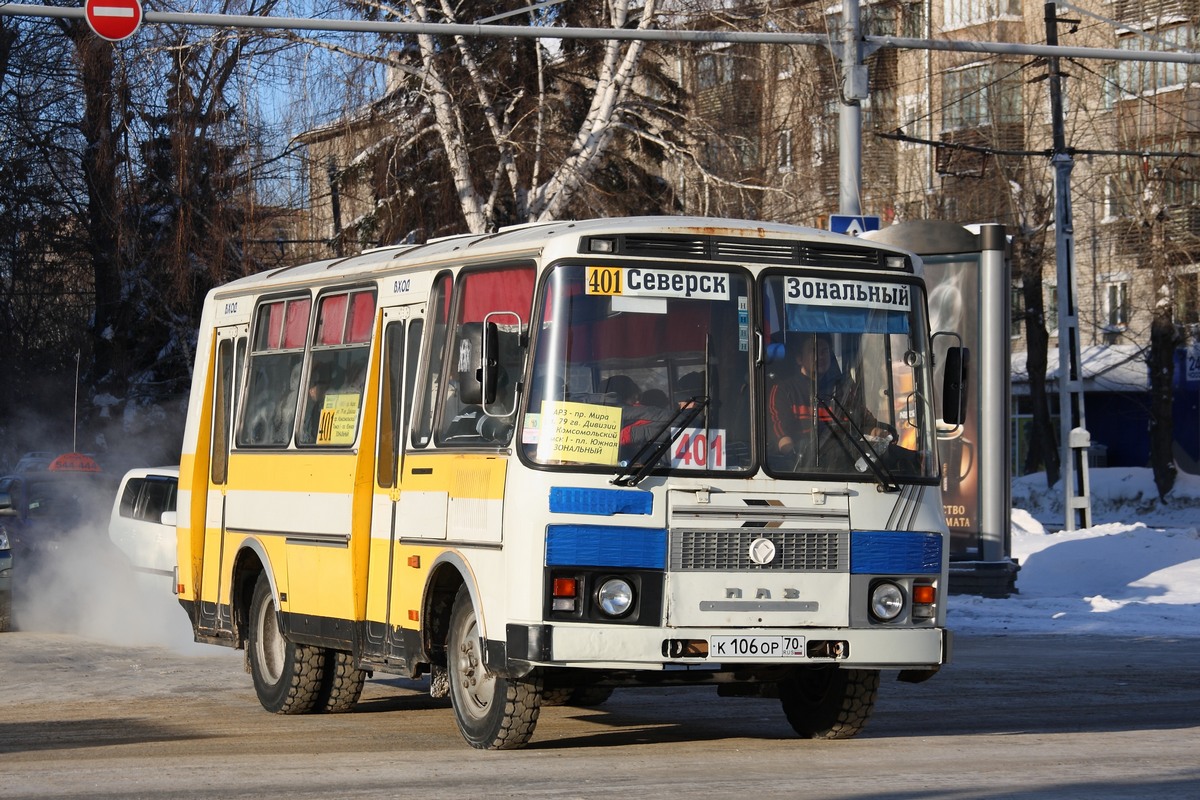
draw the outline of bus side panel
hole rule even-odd
[[[356,572],[350,548],[356,461],[355,454],[287,451],[254,454],[235,451],[230,460],[230,477],[226,516],[228,530],[255,535],[268,548],[276,568],[286,563],[286,571],[276,571],[275,580],[285,624],[307,642],[312,636],[349,649],[352,642],[350,622],[356,618],[354,582]]]

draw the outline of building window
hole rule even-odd
[[[1053,283],[1043,283],[1043,289],[1044,295],[1043,300],[1045,325],[1049,335],[1053,336],[1057,335],[1059,325],[1058,318],[1058,307],[1057,309],[1058,298],[1057,285]]]
[[[717,70],[716,57],[712,54],[706,54],[699,57],[697,61],[697,84],[699,89],[709,89],[717,86]]]
[[[1195,158],[1187,158],[1182,155],[1170,162],[1159,172],[1162,201],[1167,205],[1179,207],[1196,205],[1200,200],[1200,183],[1193,179],[1197,174],[1196,169],[1200,166]],[[1175,147],[1181,147],[1183,143],[1176,143]]]
[[[1011,314],[1010,336],[1014,339],[1020,337],[1023,332],[1023,326],[1026,310],[1024,299],[1024,293],[1023,280],[1018,279],[1012,285],[1010,298]]]
[[[942,78],[943,128],[949,130],[1018,123],[1022,122],[1022,86],[1018,74],[1019,68],[1002,62],[995,64],[979,64],[945,73]]]
[[[1005,17],[1021,17],[1021,0],[947,0],[944,7],[944,24],[946,28],[955,28],[982,23]]]
[[[1114,63],[1106,64],[1104,70],[1103,93],[1103,107],[1107,110],[1113,109],[1121,95],[1121,87],[1118,67],[1118,63]]]
[[[902,8],[900,18],[900,36],[907,38],[920,38],[926,36],[925,21],[925,4],[920,2],[906,2]]]
[[[701,55],[697,60],[697,87],[702,90],[715,88],[720,85],[726,85],[732,82],[735,76],[735,66],[733,54],[728,52],[712,52]]]
[[[1103,222],[1110,222],[1117,219],[1123,211],[1117,177],[1110,175],[1104,178],[1103,191]]]
[[[1181,88],[1189,82],[1189,69],[1186,63],[1152,62],[1139,62],[1125,61],[1118,65],[1118,80],[1122,94],[1132,96],[1170,89]],[[1117,40],[1118,49],[1131,51],[1154,50],[1192,50],[1192,24],[1185,24],[1162,29],[1142,35],[1125,36]]]
[[[778,171],[783,172],[791,172],[793,167],[792,154],[792,133],[791,129],[783,129],[779,136],[777,148],[777,163]]]
[[[1128,324],[1130,311],[1129,300],[1129,283],[1124,280],[1113,280],[1105,284],[1105,310],[1107,326],[1111,329],[1122,329]]]

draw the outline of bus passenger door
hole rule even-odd
[[[212,404],[211,437],[202,569],[201,576],[198,630],[213,635],[233,636],[233,627],[228,586],[223,585],[225,532],[225,510],[235,405],[237,400],[247,352],[248,324],[217,328],[216,359]]]
[[[370,655],[402,664],[406,660],[398,608],[419,607],[420,585],[407,585],[402,581],[404,565],[397,563],[399,536],[397,509],[403,488],[400,484],[404,443],[407,438],[423,323],[421,305],[383,308],[383,324],[378,435],[373,503],[371,545],[368,566],[366,621],[366,649]],[[417,595],[418,605],[403,604],[412,593]]]

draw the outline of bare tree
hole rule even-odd
[[[655,175],[664,141],[672,139],[678,112],[677,90],[661,62],[648,56],[645,42],[440,37],[422,34],[368,39],[309,39],[309,43],[356,59],[362,73],[382,69],[388,74],[384,93],[365,103],[357,98],[358,79],[338,120],[312,129],[301,137],[310,151],[310,178],[315,191],[333,177],[328,205],[336,198],[341,218],[326,221],[337,236],[358,238],[360,243],[395,240],[418,228],[425,234],[490,230],[502,225],[547,220],[605,209],[659,210],[670,207],[661,179]],[[497,4],[480,0],[458,3],[420,1],[410,4],[349,2],[351,8],[376,18],[442,23],[467,23],[489,18],[509,6],[520,13],[504,20],[550,28],[562,25],[645,29],[655,23],[657,2],[625,0],[525,9],[522,3]]]

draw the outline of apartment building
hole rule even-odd
[[[1061,61],[1065,141],[1074,159],[1071,193],[1074,237],[1073,267],[1089,420],[1098,453],[1114,463],[1144,465],[1148,419],[1146,355],[1155,305],[1167,302],[1186,339],[1178,355],[1175,426],[1183,460],[1200,458],[1200,366],[1187,349],[1200,329],[1200,72],[1186,64],[1067,58]],[[1052,370],[1057,364],[1057,259],[1054,230],[1053,135],[1047,61],[1037,57],[925,49],[880,48],[867,56],[870,96],[863,104],[862,211],[890,222],[933,218],[964,224],[1002,222],[1013,238],[1013,295],[1014,411],[1018,421],[1026,413],[1022,373],[1026,348],[1024,279],[1040,277]],[[745,214],[747,209],[766,218],[819,226],[838,209],[838,150],[839,66],[836,56],[823,47],[712,46],[682,59],[681,78],[694,100],[700,131],[718,141],[707,152],[738,152],[709,162],[724,182],[677,175],[686,212]],[[1048,28],[1044,4],[1022,0],[884,0],[860,5],[863,34],[934,40],[1046,43]],[[1063,46],[1120,50],[1195,49],[1200,0],[1084,0],[1058,9],[1057,35]],[[842,24],[841,6],[806,2],[777,3],[751,0],[737,7],[722,1],[713,17],[793,30],[836,33]]]

